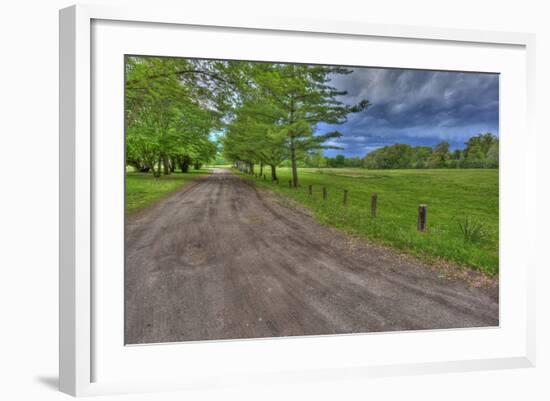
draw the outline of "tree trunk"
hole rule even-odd
[[[271,176],[273,181],[276,181],[277,179],[276,170],[276,166],[274,165],[270,165],[271,169]]]
[[[296,150],[294,134],[292,131],[290,134],[290,143],[291,159],[292,179],[294,188],[298,188],[298,177],[296,161]],[[290,106],[290,114],[289,119],[290,124],[294,124],[294,98],[292,95]]]
[[[180,166],[182,173],[187,173],[190,165],[191,161],[190,157],[188,155],[184,155],[180,160]]]
[[[297,171],[296,154],[294,139],[292,136],[290,140],[291,161],[292,175],[293,185],[296,189],[298,186],[298,175]]]
[[[260,171],[259,173],[261,177],[263,174],[263,166],[264,168],[263,162],[260,162]]]
[[[162,157],[162,162],[164,175],[168,175],[171,174],[171,171],[169,159],[167,154],[163,154]],[[160,169],[160,166],[159,167]]]
[[[160,177],[161,163],[161,159],[159,155],[158,165],[156,166],[156,163],[157,162],[153,162],[152,165],[152,169],[154,177]],[[155,169],[155,165],[156,167]]]
[[[254,172],[254,164],[253,162],[249,162],[249,174],[253,174]]]

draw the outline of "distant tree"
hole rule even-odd
[[[431,155],[428,161],[428,167],[444,167],[446,162],[450,157],[449,149],[450,145],[447,141],[442,141],[435,146]]]
[[[328,157],[326,158],[327,164],[329,167],[334,168],[338,168],[345,167],[348,159],[343,155],[337,155],[334,157]]]
[[[346,157],[344,162],[344,166],[347,167],[361,167],[362,162],[360,158],[358,157]]]
[[[467,154],[467,160],[474,161],[482,161],[485,159],[485,155],[482,149],[479,145],[473,145],[472,147],[471,145]]]
[[[369,153],[364,159],[363,164],[366,168],[381,169],[391,169],[410,168],[413,154],[413,149],[410,145],[404,144],[395,144],[393,145],[383,147]]]
[[[228,162],[219,151],[216,155],[214,162],[215,165],[224,165],[228,164]]]
[[[428,159],[429,159],[432,153],[432,148],[429,146],[417,146],[412,148],[411,164],[410,167],[415,168],[422,168],[426,167]]]
[[[345,157],[344,155],[337,155],[335,158],[335,167],[344,167],[346,158]]]
[[[466,159],[477,160],[483,160],[487,157],[489,150],[493,144],[498,143],[498,138],[491,133],[487,133],[483,134],[479,134],[471,137],[465,144],[464,154]]]
[[[316,149],[318,150],[314,150],[307,153],[304,160],[305,165],[308,167],[322,168],[327,166],[327,162],[323,152],[322,149]]]
[[[489,149],[487,154],[487,158],[488,166],[491,167],[498,167],[499,165],[499,146],[498,139],[497,141],[493,143]]]

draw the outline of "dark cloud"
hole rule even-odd
[[[355,68],[351,74],[334,76],[331,81],[334,86],[349,93],[340,100],[348,104],[352,104],[366,98],[373,104],[363,113],[351,115],[346,123],[338,126],[319,125],[318,132],[337,129],[343,133],[343,137],[331,142],[332,145],[343,147],[344,151],[327,151],[327,154],[343,153],[362,156],[367,152],[382,146],[399,142],[414,145],[433,145],[442,140],[450,141],[452,147],[462,147],[464,142],[471,136],[481,132],[491,132],[498,135],[499,90],[498,75],[492,74],[374,68]]]

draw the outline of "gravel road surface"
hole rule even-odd
[[[125,340],[127,344],[345,333],[494,326],[498,325],[498,285],[477,287],[463,279],[451,278],[419,262],[365,241],[358,240],[317,223],[303,211],[285,206],[276,195],[260,191],[227,170],[214,169],[212,174],[182,189],[148,209],[126,218],[125,310]]]

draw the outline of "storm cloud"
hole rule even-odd
[[[346,123],[339,125],[320,124],[317,128],[318,134],[336,129],[344,135],[328,144],[343,148],[343,150],[329,150],[325,153],[331,156],[340,153],[350,156],[362,156],[379,147],[396,143],[432,146],[443,140],[449,141],[451,148],[463,147],[464,142],[470,137],[478,133],[491,132],[498,136],[499,112],[499,78],[497,74],[374,68],[353,68],[353,73],[346,75],[336,75],[331,78],[331,85],[348,93],[339,99],[347,104],[354,104],[363,99],[368,99],[372,105],[361,113],[351,114]]]

